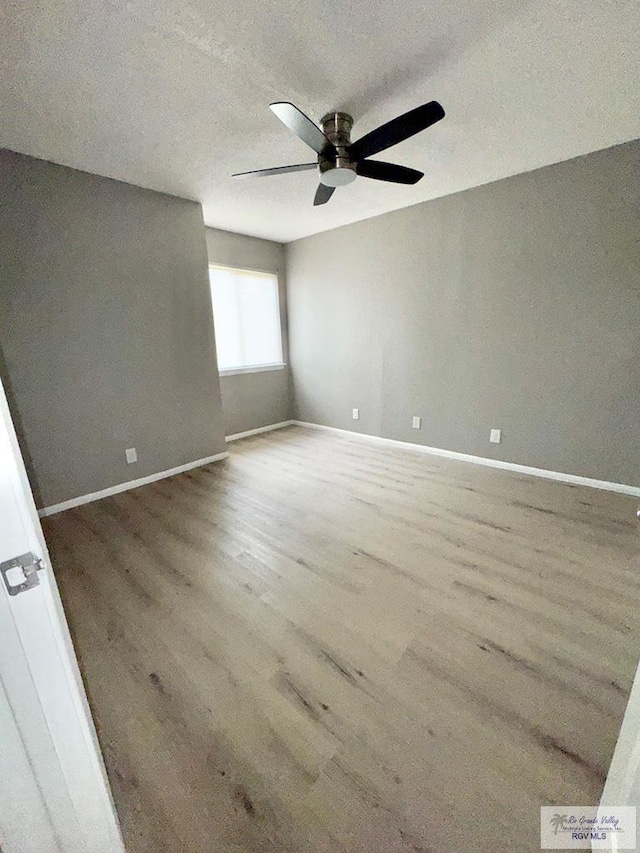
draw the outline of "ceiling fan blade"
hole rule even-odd
[[[308,163],[276,167],[266,169],[256,170],[233,174],[232,177],[246,177],[248,176],[263,177],[287,173],[309,170],[317,168],[317,162]]]
[[[422,172],[403,166],[380,161],[368,160],[359,160],[356,165],[356,172],[360,176],[377,180],[385,181],[404,184],[415,184],[425,175]]]
[[[314,206],[322,205],[327,203],[335,191],[335,187],[331,187],[324,184],[320,183],[317,189],[313,202]]]
[[[365,135],[350,146],[349,152],[352,159],[360,160],[373,155],[390,147],[422,131],[443,118],[445,114],[444,110],[438,102],[432,101],[395,118]]]
[[[291,103],[287,102],[270,103],[270,108],[278,118],[304,142],[319,154],[323,152],[336,154],[335,148],[314,122]]]

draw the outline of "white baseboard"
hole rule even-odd
[[[243,438],[278,429],[292,425],[297,422],[290,420],[265,426],[227,436],[225,441],[232,442]]]
[[[63,502],[46,507],[38,511],[39,517],[45,517],[71,508],[107,497],[164,479],[213,462],[228,458],[229,454],[226,451],[212,456],[197,460],[134,480],[124,482],[97,492],[83,495]]]
[[[328,426],[293,420],[292,424],[313,429],[329,431],[342,434],[372,442],[380,443],[447,458],[453,459],[553,480],[574,485],[579,485],[640,497],[640,487],[624,484],[593,479],[582,476],[553,471],[474,455],[376,436]]]
[[[547,470],[505,461],[487,458],[439,448],[391,439],[323,425],[293,420],[289,420],[225,437],[228,442],[293,425],[342,434],[367,441],[416,451],[428,454],[544,478],[566,483],[616,492],[640,498],[640,487]],[[224,452],[138,479],[125,482],[97,492],[83,495],[39,510],[39,517],[45,517],[84,504],[139,487],[228,457],[228,453]]]

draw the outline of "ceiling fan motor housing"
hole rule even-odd
[[[351,160],[348,151],[353,120],[351,116],[342,112],[332,112],[324,116],[321,122],[323,133],[335,148],[337,153],[329,152],[319,154],[318,161],[321,183],[331,187],[343,186],[352,182],[356,177],[356,164]]]

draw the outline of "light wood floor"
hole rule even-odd
[[[230,459],[50,518],[45,527],[130,853],[526,853],[539,850],[539,805],[596,804],[601,792],[640,652],[640,581],[636,500],[299,428],[290,428],[233,444]]]

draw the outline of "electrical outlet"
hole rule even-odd
[[[499,429],[492,428],[490,432],[490,443],[495,443],[497,444],[501,442],[501,430]]]
[[[421,429],[421,417],[417,416],[413,416],[412,421],[412,428],[415,429]]]
[[[130,448],[125,450],[125,455],[127,464],[137,463],[137,452],[135,448]]]
[[[357,408],[353,408],[352,413],[352,419],[357,420],[359,419],[359,409]]]

